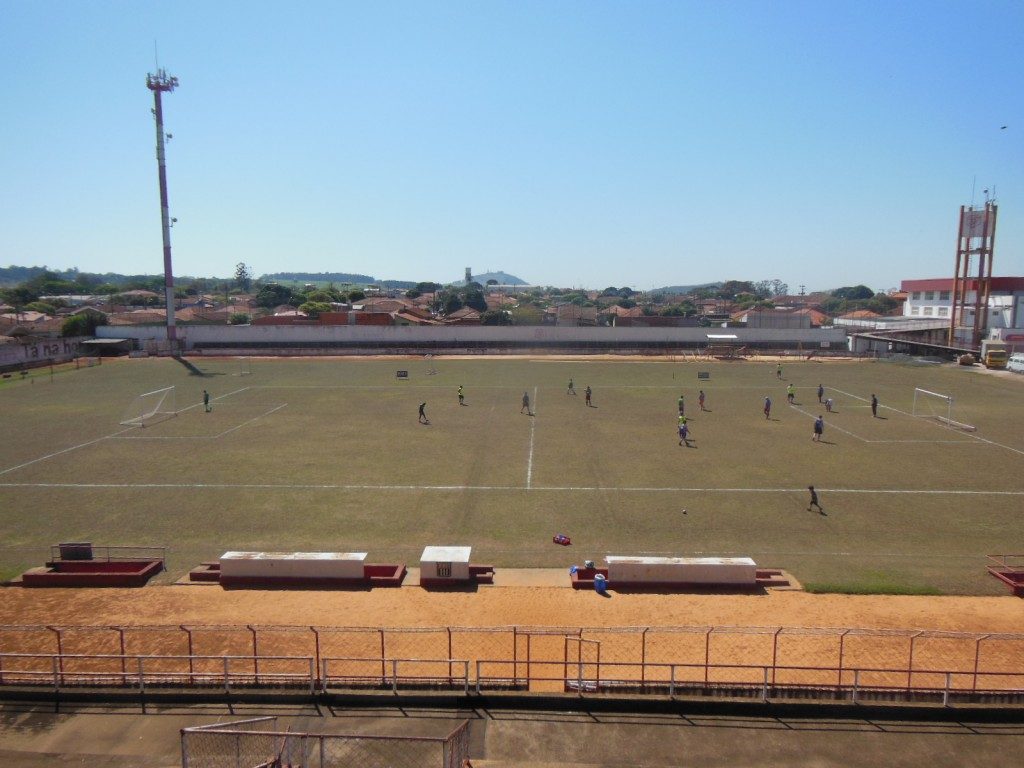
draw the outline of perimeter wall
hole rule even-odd
[[[847,352],[847,337],[844,329],[716,328],[644,328],[541,326],[243,326],[198,325],[178,326],[177,333],[185,352],[221,354],[252,353],[274,354],[275,349],[307,354],[351,354],[447,352],[556,351],[583,352],[605,351],[670,353],[683,349],[697,350],[725,345],[750,349],[769,349],[832,352]],[[130,338],[140,350],[167,340],[164,326],[101,326],[96,331],[98,338]],[[734,340],[709,339],[709,335],[732,335]]]

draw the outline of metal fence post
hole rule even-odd
[[[319,631],[315,626],[311,626],[310,629],[314,633],[315,647],[315,654],[317,675],[319,676],[321,671],[321,664],[320,641]],[[326,686],[322,684],[320,688],[325,688]]]
[[[852,701],[854,704],[858,703],[859,676],[860,669],[854,669],[854,679],[853,686]]]
[[[253,662],[254,681],[257,686],[259,685],[259,670],[258,663],[259,659],[257,643],[257,631],[252,625],[248,625],[248,628],[252,634]]]
[[[943,707],[949,707],[949,702],[951,679],[951,673],[946,671],[945,676],[945,688],[943,694]]]
[[[143,665],[144,661],[144,657],[140,656],[137,659],[138,687],[140,695],[145,694],[144,672]]]
[[[309,687],[309,691],[311,696],[315,694],[316,679],[315,668],[315,661],[312,657],[308,659],[309,680],[310,678]]]
[[[477,659],[476,662],[476,693],[479,695],[481,692],[481,660]],[[515,664],[513,661],[513,678],[515,678]]]
[[[674,698],[675,692],[675,674],[676,664],[670,664],[670,677],[669,692],[669,696]]]
[[[464,686],[464,694],[467,695],[469,694],[469,660],[465,660],[462,662],[463,666]]]
[[[392,659],[391,663],[392,669],[392,689],[395,694],[398,690],[398,659]]]
[[[769,671],[769,667],[765,666],[763,670],[762,700],[767,703],[768,699],[768,687]],[[774,667],[771,667],[772,671],[774,675]]]
[[[52,667],[54,690],[55,692],[59,692],[60,688],[60,680],[58,656],[52,656],[51,659],[52,663]]]

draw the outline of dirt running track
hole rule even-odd
[[[416,588],[364,591],[225,591],[215,586],[171,586],[140,589],[0,589],[0,624],[105,625],[186,624],[229,624],[415,627],[462,626],[466,627],[525,626],[699,626],[822,627],[1024,633],[1024,600],[1008,597],[867,596],[815,595],[799,592],[771,592],[759,596],[615,594],[605,599],[592,592],[555,587],[482,588],[477,592],[428,592]]]
[[[138,589],[5,589],[0,592],[0,652],[23,654],[111,654],[218,657],[195,661],[201,671],[216,671],[224,654],[249,658],[258,650],[262,672],[296,673],[295,660],[270,660],[269,656],[371,660],[376,658],[484,660],[492,666],[481,674],[509,676],[513,658],[534,660],[531,687],[555,684],[571,654],[563,636],[521,632],[523,627],[649,627],[648,632],[587,629],[586,642],[599,641],[602,659],[617,677],[636,677],[636,662],[695,665],[688,673],[699,675],[701,661],[719,665],[778,665],[791,682],[820,684],[838,668],[872,670],[875,685],[942,686],[942,670],[954,672],[953,687],[979,686],[1004,690],[1024,687],[1024,601],[1010,597],[824,596],[784,590],[756,596],[614,594],[608,597],[564,587],[495,587],[472,592],[428,592],[415,587],[348,592],[223,590],[217,586],[173,586]],[[839,632],[724,631],[711,634],[671,629],[706,626],[863,629],[868,633],[850,633],[844,646]],[[64,671],[124,672],[124,662],[94,658],[64,660]],[[151,662],[169,674],[195,671],[195,663],[165,658]],[[335,666],[336,674],[367,675],[364,662],[347,661]],[[18,659],[19,668],[48,673],[48,659]],[[935,631],[976,633],[972,636],[938,636]],[[518,637],[510,630],[471,629],[514,626],[521,628]],[[980,641],[984,633],[1014,633]],[[908,630],[929,630],[913,640]],[[44,625],[68,628],[56,635]],[[4,675],[16,670],[8,658]]]

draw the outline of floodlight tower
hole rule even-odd
[[[165,136],[163,122],[161,94],[165,92],[170,93],[178,86],[178,78],[168,75],[164,69],[157,69],[156,74],[147,74],[146,87],[154,93],[154,113],[156,125],[157,152],[162,231],[166,311],[167,338],[173,351],[175,346],[176,338],[173,276],[171,254],[170,229],[172,221],[169,214],[165,156]]]

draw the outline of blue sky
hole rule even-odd
[[[478,273],[501,269],[538,284],[644,288],[730,279],[777,279],[812,290],[859,283],[886,290],[904,279],[952,274],[959,205],[984,202],[983,188],[994,188],[1000,204],[994,273],[1024,275],[1024,2],[472,2],[122,3],[3,0],[0,30],[0,263],[134,273],[162,271],[155,137],[145,76],[154,69],[154,40],[161,64],[181,85],[164,99],[171,212],[179,221],[171,233],[176,274],[228,276],[242,260],[258,274],[279,271],[354,271],[386,279],[455,281],[468,265]]]

